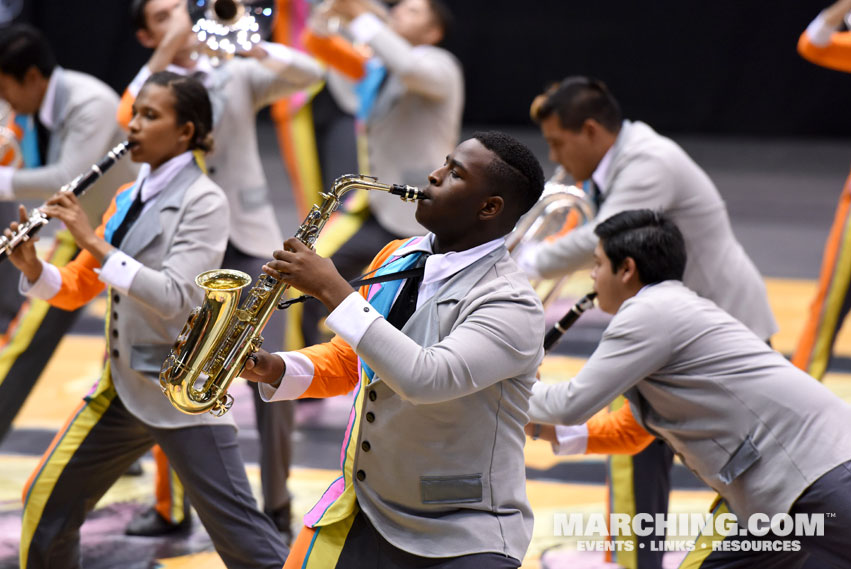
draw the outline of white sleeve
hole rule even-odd
[[[828,25],[825,19],[824,12],[821,12],[808,26],[806,31],[811,43],[818,47],[825,47],[830,44],[832,34],[837,31],[837,29]]]
[[[357,292],[351,292],[329,315],[326,320],[326,325],[337,335],[353,347],[357,346],[371,324],[381,317],[380,313],[376,310]]]
[[[44,300],[49,300],[58,293],[61,288],[62,281],[61,274],[58,268],[53,265],[42,260],[42,272],[38,280],[33,283],[29,282],[26,277],[22,274],[20,279],[19,290],[20,293],[27,296]]]
[[[285,370],[278,387],[265,383],[258,383],[260,395],[265,402],[296,399],[305,392],[312,382],[314,375],[314,366],[309,358],[298,352],[278,352],[274,354],[283,359],[285,366]]]
[[[586,424],[572,426],[560,425],[555,425],[555,431],[557,442],[553,443],[552,447],[554,454],[561,455],[584,454],[587,452],[588,435],[588,429]]]

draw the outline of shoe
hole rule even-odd
[[[290,505],[271,511],[265,510],[264,512],[273,522],[280,534],[285,544],[289,547],[291,544],[293,537],[291,526],[291,522]]]
[[[191,515],[187,515],[182,522],[175,524],[163,518],[155,508],[152,507],[135,516],[125,528],[125,534],[132,536],[152,537],[168,535],[187,532],[191,528],[192,522]]]
[[[143,468],[140,461],[136,460],[131,464],[129,468],[125,471],[124,476],[134,476],[132,477],[141,476],[144,474]]]

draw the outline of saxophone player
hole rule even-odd
[[[45,213],[64,222],[83,252],[62,269],[38,260],[32,242],[20,244],[9,257],[23,274],[21,286],[26,293],[64,309],[77,308],[108,287],[107,359],[103,375],[56,438],[26,486],[19,562],[22,568],[77,567],[80,562],[79,528],[89,510],[130,464],[158,443],[186,485],[186,491],[226,567],[279,569],[288,551],[271,520],[259,511],[251,492],[237,444],[234,423],[207,415],[186,415],[173,408],[161,393],[157,380],[159,369],[173,339],[200,296],[193,279],[199,271],[220,264],[227,236],[228,208],[224,192],[199,169],[195,154],[212,148],[212,107],[204,87],[196,80],[164,71],[149,77],[134,103],[129,138],[132,160],[144,163],[136,182],[118,190],[96,230],[72,193],[60,193],[46,201]]]
[[[408,278],[362,287],[358,295],[337,271],[330,259],[320,257],[294,237],[264,268],[266,273],[318,298],[331,313],[326,323],[337,334],[331,342],[277,355],[261,351],[248,361],[243,377],[259,383],[267,400],[334,396],[355,389],[356,397],[343,450],[343,472],[309,513],[284,568],[360,568],[365,560],[382,567],[517,568],[531,539],[532,515],[525,493],[524,433],[526,401],[543,353],[544,322],[542,305],[527,279],[508,254],[504,238],[541,195],[544,179],[541,167],[529,149],[503,133],[479,133],[455,147],[442,166],[432,172],[416,208],[416,219],[430,231],[429,235],[389,242],[370,265],[380,275],[411,269]]]

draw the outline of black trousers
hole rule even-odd
[[[335,569],[517,569],[521,563],[514,558],[494,553],[473,554],[450,558],[429,558],[417,556],[399,549],[388,542],[375,528],[363,512],[359,512],[356,516],[345,542]]]

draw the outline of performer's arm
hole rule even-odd
[[[841,32],[837,31],[846,15],[851,11],[851,0],[840,0],[821,12],[810,24],[798,40],[798,51],[801,56],[811,62],[824,67],[841,71],[851,72],[851,32]]]

